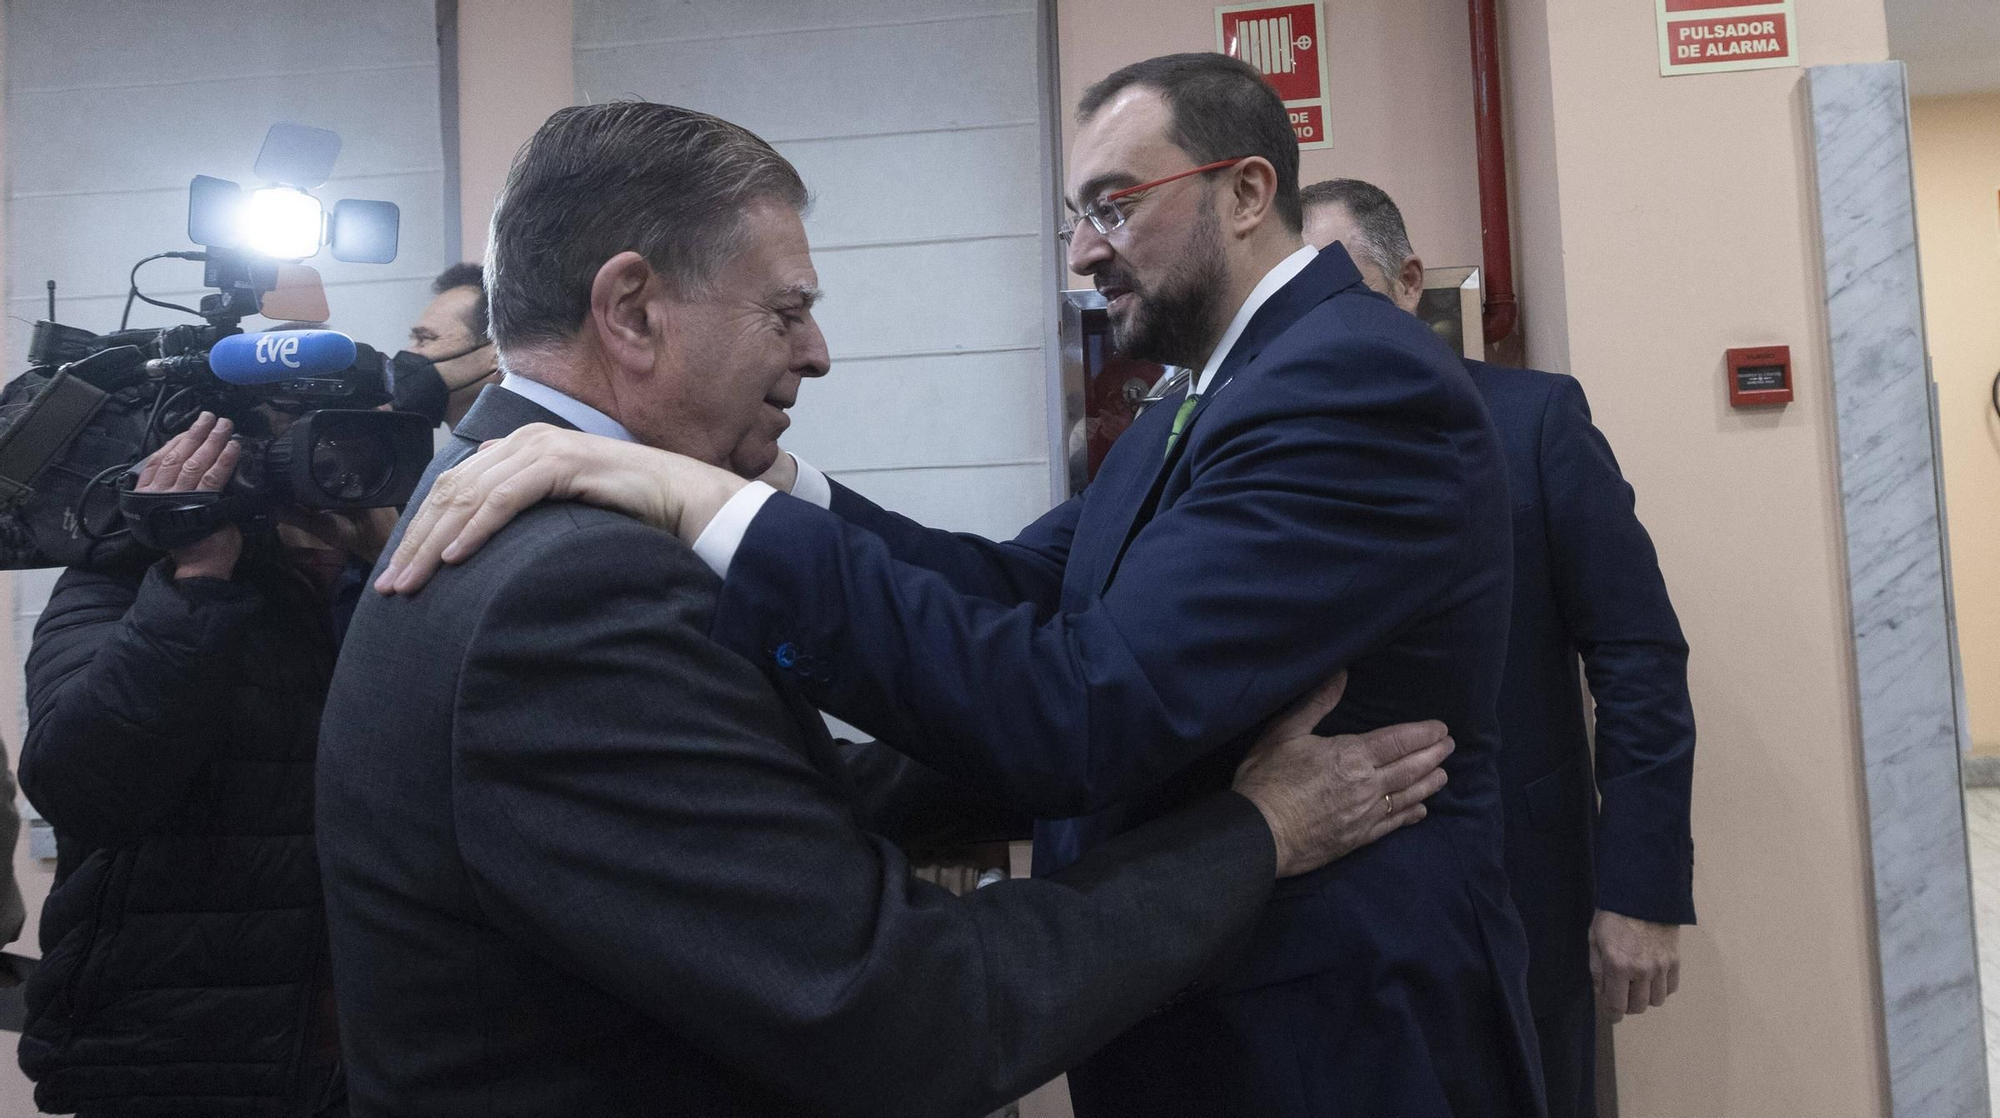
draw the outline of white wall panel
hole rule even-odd
[[[402,276],[328,286],[327,295],[333,311],[332,326],[353,334],[358,340],[393,351],[407,345],[407,332],[415,313],[431,299],[429,284],[433,275]],[[65,298],[58,299],[59,321],[116,325],[124,300],[122,294],[85,299]],[[132,323],[135,327],[159,326],[195,321],[189,317],[139,303],[133,308]],[[46,318],[46,308],[39,295],[10,300],[9,312],[24,318]],[[252,319],[245,322],[252,330],[273,324],[261,319]],[[359,330],[354,323],[379,323],[375,330]],[[179,292],[179,298],[197,298],[199,291]],[[164,267],[164,261],[148,268]]]
[[[1041,422],[1043,356],[1038,348],[945,358],[927,357],[836,362],[828,378],[808,384],[803,395],[813,398],[813,406],[794,409],[794,424],[783,440],[787,447],[828,472],[904,467],[912,463],[953,466],[1046,461],[1046,426]]]
[[[1037,234],[1017,234],[958,242],[876,246],[816,251],[813,258],[827,301],[815,313],[826,334],[834,359],[926,352],[1040,346],[1042,328],[1037,315],[1046,293],[1033,283],[1044,248]]]
[[[934,527],[973,533],[989,538],[1007,539],[1048,510],[1046,465],[851,471],[841,474],[841,480],[871,500]]]
[[[773,32],[792,33],[822,29],[898,25],[1020,11],[1033,5],[1019,0],[844,0],[836,4],[820,0],[763,0],[753,3],[683,2],[632,0],[615,2],[584,2],[576,5],[575,38],[579,49],[643,42],[746,36]]]
[[[15,575],[17,596],[22,604],[19,613],[24,641],[21,647],[25,656],[25,637],[32,632],[33,626],[57,579],[62,572],[58,569],[21,571]]]
[[[366,65],[422,64],[435,69],[434,5],[424,0],[265,0],[253,6],[232,0],[11,0],[8,13],[8,80],[13,88],[116,86],[128,88],[223,77],[286,75],[305,82],[303,75]]]
[[[928,523],[1005,538],[1047,509],[1050,497],[1046,374],[1052,214],[1043,161],[1055,126],[1045,107],[1040,10],[1034,0],[792,0],[745,4],[664,0],[577,0],[575,67],[579,101],[634,96],[708,111],[757,131],[795,162],[815,198],[807,223],[825,299],[817,313],[833,353],[833,374],[804,386],[785,445],[874,499]]]
[[[63,299],[123,298],[132,263],[151,252],[195,249],[186,239],[187,191],[185,183],[173,188],[61,194],[15,195],[9,200],[11,251],[6,270],[12,298],[25,302],[9,311],[33,319],[46,315],[43,281],[54,278]],[[348,283],[377,283],[400,277],[433,278],[440,269],[444,250],[436,198],[441,176],[433,170],[360,178],[340,177],[315,193],[329,202],[341,197],[379,197],[405,206],[399,259],[387,265],[343,263],[324,255],[309,261],[323,278],[332,308],[358,330],[338,291]],[[147,264],[138,276],[141,289],[151,296],[193,305],[203,291],[201,263],[164,260]],[[195,321],[152,309],[136,303],[134,323]],[[99,331],[116,326],[116,314],[109,320],[64,317],[60,321]],[[401,327],[407,327],[417,310],[400,311]],[[432,219],[412,221],[428,206]],[[16,340],[25,352],[26,337]]]
[[[1039,237],[1045,192],[1022,189],[1022,168],[1036,168],[1043,142],[1040,122],[1032,120],[946,132],[930,132],[830,141],[794,140],[777,145],[810,185],[814,201],[810,222],[817,252],[836,246],[885,241],[904,241],[1014,231]],[[909,204],[899,207],[883,204],[887,191]]]
[[[442,158],[436,139],[437,73],[435,63],[367,68],[288,77],[222,77],[163,85],[15,88],[8,95],[9,116],[31,126],[19,138],[10,134],[12,190],[19,195],[95,193],[109,188],[186,190],[190,175],[203,173],[247,183],[254,181],[253,164],[267,127],[280,119],[312,124],[340,133],[343,147],[333,173],[351,179],[362,167],[372,174],[440,171]],[[404,124],[404,116],[427,111],[433,138],[428,146]],[[61,128],[32,128],[40,120],[61,121]]]
[[[5,311],[19,321],[46,317],[44,280],[58,281],[58,321],[100,332],[116,327],[129,268],[141,255],[194,248],[186,239],[186,187],[195,173],[253,182],[252,166],[267,126],[283,119],[333,129],[344,138],[335,180],[314,193],[329,203],[341,197],[387,198],[402,207],[402,249],[397,263],[384,266],[345,265],[322,258],[311,261],[326,277],[334,325],[371,344],[395,348],[428,297],[428,282],[444,265],[445,207],[434,2],[430,0],[268,0],[248,8],[236,0],[8,0],[7,109],[9,250]],[[161,260],[139,276],[148,294],[191,304],[200,297],[200,264]],[[16,575],[14,624],[22,653],[54,577],[53,571]],[[12,328],[4,375],[18,373],[31,331]],[[191,318],[139,304],[133,325],[166,325]]]
[[[631,94],[714,112],[752,129],[774,143],[800,138],[875,135],[1038,119],[1039,92],[1035,83],[1035,12],[1025,4],[1010,12],[982,13],[853,27],[840,25],[840,3],[800,4],[825,10],[827,18],[812,21],[808,30],[578,47],[578,92],[594,102]],[[579,11],[596,3],[620,3],[628,0],[582,0]]]

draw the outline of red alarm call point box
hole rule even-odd
[[[1788,345],[1756,348],[1736,348],[1727,350],[1728,382],[1731,406],[1740,407],[1790,403],[1793,398],[1792,372]]]

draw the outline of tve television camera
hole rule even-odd
[[[125,313],[135,299],[191,315],[201,322],[99,334],[56,323],[52,281],[49,320],[34,325],[27,370],[0,390],[0,568],[101,565],[145,549],[168,550],[200,539],[227,523],[256,523],[291,505],[330,509],[380,507],[406,503],[431,455],[430,421],[420,415],[375,409],[393,399],[383,356],[331,330],[284,330],[245,335],[239,322],[252,314],[317,322],[328,316],[318,273],[301,262],[327,247],[342,262],[387,263],[396,257],[400,210],[390,201],[342,200],[329,213],[309,191],[325,183],[340,148],[339,137],[324,129],[281,123],[270,128],[254,169],[265,185],[252,189],[208,176],[195,176],[190,188],[189,239],[202,248],[147,256],[133,266]],[[139,464],[205,409],[232,419],[245,445],[234,478],[222,493],[141,494],[133,491]],[[193,309],[151,298],[138,291],[138,268],[162,257],[203,262],[206,294]],[[269,417],[291,420],[277,431]]]

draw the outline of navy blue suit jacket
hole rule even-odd
[[[1661,923],[1693,923],[1690,802],[1695,730],[1686,676],[1688,650],[1662,578],[1652,542],[1635,514],[1633,490],[1623,479],[1608,443],[1592,423],[1582,387],[1568,376],[1468,362],[1469,371],[1495,421],[1505,452],[1514,510],[1514,603],[1506,675],[1500,701],[1507,828],[1507,871],[1530,941],[1532,997],[1542,1015],[1589,986],[1587,929],[1597,908]],[[1596,708],[1595,780],[1581,694],[1579,655]]]
[[[1324,728],[1342,733],[1426,718],[1444,719],[1459,745],[1428,820],[1280,888],[1240,960],[1191,1000],[1300,995],[1233,1038],[1193,1029],[1172,1059],[1106,1052],[1071,1076],[1081,1113],[1106,1112],[1085,1097],[1118,1099],[1119,1112],[1192,1112],[1445,1115],[1538,1113],[1538,1080],[1525,986],[1525,946],[1502,873],[1497,704],[1510,598],[1510,528],[1501,454],[1486,413],[1458,359],[1416,321],[1366,290],[1345,252],[1329,249],[1251,319],[1171,459],[1164,455],[1175,398],[1142,416],[1114,448],[1092,487],[1004,544],[926,529],[839,489],[832,514],[781,494],[762,507],[734,557],[713,626],[718,640],[791,674],[814,702],[945,772],[992,789],[1038,813],[1037,871],[1046,871],[1201,792],[1225,786],[1256,729],[1276,711],[1344,667],[1347,695]],[[1245,1061],[1271,1057],[1300,1087],[1199,1082],[1204,1054],[1226,1051]]]

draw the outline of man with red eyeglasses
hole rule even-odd
[[[1496,711],[1510,611],[1511,526],[1500,445],[1462,364],[1426,327],[1368,290],[1346,252],[1303,245],[1297,147],[1281,101],[1252,68],[1219,54],[1159,57],[1121,69],[1084,93],[1066,181],[1068,265],[1102,290],[1121,351],[1196,371],[1190,384],[1133,423],[1088,489],[1004,544],[924,528],[815,475],[797,480],[787,456],[760,482],[666,452],[545,428],[523,429],[441,477],[376,586],[409,593],[447,556],[457,563],[517,510],[549,496],[612,506],[678,534],[724,581],[710,636],[783,675],[814,703],[939,770],[994,791],[1037,815],[1036,873],[1053,873],[1121,834],[1225,784],[1263,720],[1337,669],[1349,672],[1348,696],[1320,728],[1350,732],[1414,719],[1441,718],[1460,744],[1427,820],[1279,888],[1235,957],[1070,1073],[1081,1118],[1250,1115],[1453,1118],[1542,1114],[1541,1083],[1525,983],[1527,951],[1503,870]]]

